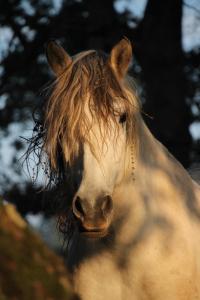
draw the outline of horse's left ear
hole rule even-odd
[[[132,47],[130,42],[127,38],[123,38],[120,42],[115,45],[111,51],[109,62],[111,66],[118,78],[122,79],[126,74],[132,57]]]
[[[46,47],[46,56],[49,64],[52,70],[55,74],[57,76],[61,75],[68,66],[72,63],[72,59],[62,47],[54,41],[49,41]]]

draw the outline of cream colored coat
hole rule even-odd
[[[84,142],[84,148],[83,177],[77,195],[81,198],[91,202],[91,207],[102,193],[111,197],[113,202],[113,212],[109,235],[99,240],[86,239],[77,231],[73,237],[68,256],[68,263],[71,270],[74,287],[81,300],[200,300],[200,187],[192,179],[186,171],[150,133],[142,120],[139,112],[135,94],[130,92],[125,78],[132,55],[131,43],[126,39],[122,39],[112,50],[109,57],[106,61],[99,58],[99,54],[94,51],[81,54],[72,59],[56,42],[50,42],[47,48],[47,58],[52,69],[58,78],[53,95],[50,99],[46,120],[46,126],[47,134],[45,148],[52,165],[54,166],[59,149],[57,143],[61,143],[64,156],[67,162],[70,157],[67,152],[76,153],[77,148],[72,146],[84,141],[77,140],[80,136],[72,136],[76,127],[81,131],[86,120],[93,120],[88,124],[87,138],[95,150],[100,149],[101,153],[100,161],[96,160],[88,144]],[[128,113],[123,104],[128,96],[134,109],[132,123],[136,127],[133,139],[127,146],[127,129],[130,129],[130,122],[126,125],[120,123],[120,120],[113,121],[114,115],[107,115],[111,120],[109,124],[109,136],[106,131],[101,134],[104,129],[99,127],[98,114],[91,118],[91,110],[96,102],[104,112],[109,111],[106,106],[109,102],[111,112],[118,104],[117,110],[121,113]],[[96,97],[92,107],[87,99],[84,87],[93,92]],[[104,96],[104,101],[102,106],[101,92],[95,94],[95,84],[99,84],[100,78],[104,84],[99,86]],[[119,100],[121,92],[117,95],[116,86],[121,87],[125,92],[126,96]],[[131,160],[132,152],[132,141],[134,144],[134,174],[135,180],[132,179],[133,165]],[[105,91],[105,76],[110,69],[107,78],[111,85]],[[70,130],[66,131],[66,119],[74,121],[69,126]],[[76,112],[86,112],[81,118]],[[115,144],[116,137],[114,127],[117,131],[118,142]],[[113,94],[113,100],[106,96]],[[116,85],[111,86],[114,80]],[[70,142],[76,138],[75,143]]]
[[[136,159],[135,172],[135,181],[133,182],[128,174],[124,179],[115,189],[113,193],[114,210],[113,231],[105,240],[85,240],[77,233],[73,240],[69,255],[69,264],[72,269],[74,288],[82,300],[200,300],[200,187],[192,179],[186,171],[151,134],[142,121],[138,121],[137,129],[139,140],[135,154]]]

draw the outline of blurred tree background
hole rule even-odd
[[[130,71],[138,83],[138,88],[143,104],[144,117],[151,130],[160,141],[187,167],[200,161],[200,38],[195,41],[194,32],[199,33],[200,37],[200,3],[196,0],[168,0],[164,1],[156,0],[24,0],[2,0],[0,4],[0,145],[0,193],[7,199],[16,203],[22,214],[31,211],[35,213],[43,209],[42,201],[43,193],[35,193],[36,187],[31,184],[29,177],[24,174],[19,158],[26,149],[26,144],[19,135],[31,136],[33,127],[32,116],[35,107],[40,104],[44,95],[42,88],[52,77],[46,62],[44,44],[51,38],[58,40],[67,51],[72,55],[80,51],[88,49],[102,49],[107,52],[111,51],[112,46],[124,36],[128,37],[133,44],[134,61]],[[186,41],[183,32],[183,28],[190,30],[184,34],[190,35]],[[138,13],[138,6],[142,7]]]
[[[40,238],[28,227],[26,223],[17,212],[14,206],[10,204],[4,206],[0,198],[0,254],[0,299],[3,300],[51,300],[78,300],[71,288],[70,284],[69,275],[66,269],[63,259],[59,257],[48,248]]]

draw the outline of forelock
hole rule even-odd
[[[89,108],[91,116],[100,122],[104,127],[103,134],[109,134],[112,121],[116,122],[116,101],[120,101],[130,120],[132,116],[133,102],[127,94],[127,90],[122,83],[118,81],[108,63],[106,55],[102,52],[91,50],[80,53],[73,58],[73,63],[56,81],[46,109],[45,124],[46,133],[45,140],[45,148],[53,168],[57,169],[57,162],[58,152],[63,151],[64,160],[72,162],[74,157],[78,155],[80,145],[86,141],[88,142],[88,132],[91,125],[85,109],[86,101]]]

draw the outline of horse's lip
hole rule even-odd
[[[108,230],[107,229],[103,230],[87,230],[83,228],[79,228],[80,234],[83,236],[90,238],[101,238],[106,236],[108,232]]]
[[[106,236],[107,235],[107,231],[95,232],[97,231],[85,231],[81,232],[81,235],[89,238],[102,238]]]

